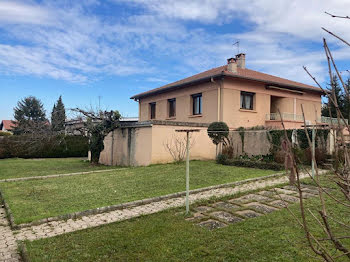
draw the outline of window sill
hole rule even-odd
[[[191,118],[202,117],[202,114],[197,114],[199,115],[190,115],[187,117]]]
[[[258,112],[256,110],[242,109],[243,108],[239,109],[239,111],[243,112],[256,113]]]
[[[167,118],[165,119],[167,120],[176,120],[176,117],[169,117]]]

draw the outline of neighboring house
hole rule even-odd
[[[10,132],[12,133],[14,128],[16,127],[16,122],[11,120],[2,120],[1,124],[0,125],[0,131],[6,132]]]
[[[279,112],[282,116],[286,129],[300,128],[304,125],[301,105],[304,109],[306,124],[314,124],[321,121],[321,102],[322,90],[316,87],[251,70],[245,67],[245,54],[239,54],[234,58],[230,58],[227,65],[215,68],[152,90],[130,97],[139,103],[139,122],[124,124],[119,128],[110,133],[105,140],[105,146],[100,158],[100,162],[109,165],[146,165],[173,161],[168,149],[171,142],[176,150],[174,143],[184,138],[184,133],[174,132],[179,129],[198,129],[202,132],[193,133],[191,138],[194,143],[191,148],[191,159],[216,159],[216,148],[207,135],[207,128],[213,121],[225,121],[232,130],[241,127],[265,126],[278,129],[282,128]],[[251,155],[263,155],[269,153],[269,143],[266,135],[252,135],[244,144],[244,153]]]
[[[195,75],[146,92],[135,95],[131,98],[139,102],[139,121],[154,120],[160,120],[203,123],[210,123],[216,121],[225,121],[230,128],[262,126],[281,128],[280,112],[287,128],[297,128],[302,126],[303,122],[301,104],[303,106],[307,123],[315,123],[321,119],[321,97],[323,93],[321,89],[308,85],[251,70],[245,67],[245,54],[240,54],[233,58],[228,59],[228,64]]]

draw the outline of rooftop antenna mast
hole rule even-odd
[[[239,49],[240,41],[239,40],[237,41],[233,44],[233,46],[237,46],[237,54],[241,53],[239,52],[240,50]]]

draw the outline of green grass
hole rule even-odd
[[[71,233],[51,238],[38,240],[32,242],[26,241],[26,245],[31,261],[153,261],[256,261],[260,262],[285,261],[321,261],[311,257],[312,253],[306,244],[303,232],[288,211],[285,209],[271,213],[265,216],[247,220],[221,229],[210,231],[193,224],[177,213],[179,209],[174,209],[159,213],[129,220]],[[350,217],[346,215],[346,208],[331,203],[329,211],[339,219],[347,223],[350,223]],[[307,207],[314,211],[319,204],[318,198],[307,199]],[[313,234],[317,237],[325,237],[315,222],[311,227]],[[331,223],[338,235],[343,235],[344,228],[337,227]],[[298,203],[290,206],[292,211],[298,215]],[[350,242],[346,239],[345,243],[349,246]],[[307,221],[311,221],[310,216]]]
[[[25,223],[44,218],[100,207],[178,192],[185,190],[185,164],[165,164],[163,165],[155,165],[147,167],[140,167],[114,171],[110,172],[40,180],[0,183],[0,188],[4,195],[4,197],[11,209],[16,223]],[[228,166],[218,165],[213,161],[191,161],[190,187],[193,189],[251,178],[264,176],[276,173],[276,171],[234,167]]]
[[[12,159],[0,159],[0,180],[4,179],[35,176],[41,176],[57,174],[73,173],[77,172],[88,171],[92,171],[104,169],[111,169],[116,167],[105,166],[101,165],[97,166],[93,166],[89,163],[85,161],[81,158],[62,158],[30,159],[25,159],[16,158]]]

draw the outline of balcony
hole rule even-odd
[[[296,129],[301,128],[304,124],[303,116],[291,113],[280,113],[282,114],[276,113],[269,113],[271,114],[266,114],[265,126],[268,127],[274,128],[281,129],[283,128],[282,121],[283,119],[284,128],[289,129]],[[306,119],[306,124],[311,124],[311,122],[307,120]]]
[[[283,121],[302,121],[303,123],[303,117],[304,116],[291,113],[280,113],[282,114],[276,113],[269,113],[271,114],[266,114],[266,121],[281,121],[283,118]]]
[[[320,123],[332,125],[337,125],[338,123],[338,119],[336,118],[334,118],[322,116],[322,117],[317,120],[318,123]],[[345,120],[345,124],[344,124],[344,120],[340,119],[340,121],[342,125],[348,124],[348,120],[346,118]]]

